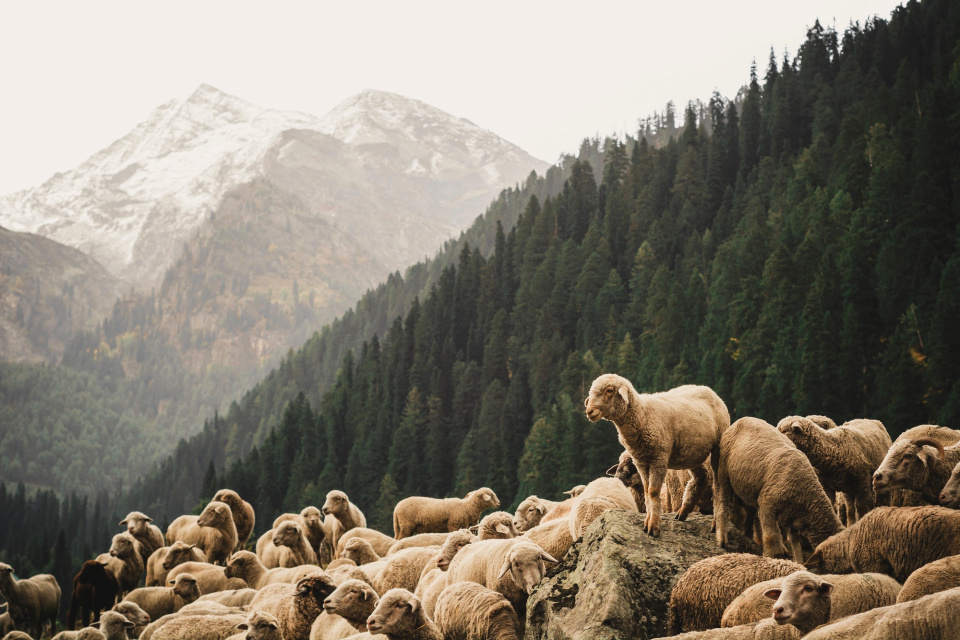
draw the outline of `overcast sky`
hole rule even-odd
[[[607,1],[603,0],[515,2],[403,1],[190,1],[136,2],[0,0],[0,195],[41,184],[55,172],[68,170],[129,131],[157,106],[173,98],[185,98],[202,82],[260,105],[321,115],[365,87],[391,91],[424,101],[487,128],[550,163],[564,152],[575,151],[583,137],[636,131],[636,122],[672,100],[681,108],[689,99],[707,99],[715,89],[730,98],[746,80],[754,58],[762,74],[772,46],[780,59],[786,49],[792,57],[816,18],[842,32],[853,20],[862,24],[873,14],[886,18],[899,3],[892,0],[769,0]]]

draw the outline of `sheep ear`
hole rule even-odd
[[[118,526],[127,526],[127,520],[124,520],[120,522],[119,521]]]
[[[621,396],[625,403],[629,404],[629,394],[627,390],[624,386],[620,386],[618,390],[619,395]]]
[[[511,532],[509,528],[505,525],[501,523],[500,523],[496,525],[496,530],[501,533],[504,534],[510,534]]]
[[[830,595],[834,589],[834,585],[830,583],[826,582],[822,582],[819,588],[821,593],[825,595]]]
[[[153,519],[147,516],[145,516],[144,519],[147,522],[153,522]]]
[[[123,624],[124,627],[127,628],[132,628],[135,626],[134,623],[128,620],[125,620]]]
[[[546,513],[546,506],[542,504],[538,504],[537,503],[536,508],[542,515]]]
[[[475,534],[478,532],[479,528],[479,524],[477,525],[473,525],[468,528],[468,529],[471,533]]]
[[[821,567],[823,562],[823,558],[822,554],[820,550],[816,550],[807,560],[804,565],[808,569],[813,572],[818,572]]]
[[[782,589],[771,589],[763,593],[766,598],[777,601],[779,599],[782,592]]]
[[[606,471],[606,475],[609,476],[615,476],[617,470],[619,466],[619,462],[618,464],[612,466]]]
[[[485,493],[483,495],[483,499],[486,501],[491,501],[491,498],[489,494]]]
[[[249,627],[247,623],[245,622],[241,622],[243,623],[238,624],[236,628],[239,630],[247,630]]]
[[[95,621],[97,622],[92,622],[90,626],[94,628],[95,628],[99,629],[100,627],[101,622],[99,621]]]
[[[414,613],[418,611],[420,607],[420,600],[414,597],[408,601],[408,606],[411,612]]]
[[[504,562],[497,576],[498,580],[503,578],[510,570],[511,566],[509,558],[504,561]]]
[[[187,548],[188,550],[191,549],[196,548],[196,544],[192,544]]]
[[[540,554],[540,558],[546,562],[552,563],[556,563],[559,561],[554,558],[545,551],[541,550]]]

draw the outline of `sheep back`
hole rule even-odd
[[[213,496],[212,501],[225,503],[230,507],[238,537],[237,544],[233,551],[238,551],[244,549],[255,527],[255,513],[252,505],[240,497],[236,492],[229,489],[221,489]]]
[[[393,516],[395,539],[399,540],[420,533],[444,533],[466,528],[479,522],[481,513],[487,509],[500,507],[500,503],[494,492],[490,488],[483,487],[467,494],[463,499],[457,498],[440,499],[418,496],[409,497],[399,501],[395,507]]]
[[[855,638],[859,640],[928,640],[936,638],[955,638],[960,620],[960,587],[945,591],[851,616],[820,627],[806,636],[804,640],[835,640],[839,638]]]
[[[579,538],[587,527],[607,509],[620,509],[635,512],[639,511],[631,493],[621,481],[615,478],[602,477],[591,481],[583,492],[574,501],[571,511],[568,524],[571,537],[575,539]]]
[[[434,620],[446,640],[515,640],[520,637],[521,627],[514,608],[503,595],[474,582],[457,582],[446,587],[440,594],[434,608]]]
[[[373,529],[362,527],[356,527],[345,532],[338,541],[336,552],[337,557],[340,557],[344,545],[352,538],[357,537],[366,540],[371,546],[378,556],[383,557],[389,553],[390,549],[397,541],[391,537]]]
[[[918,599],[924,596],[960,586],[960,554],[943,558],[927,564],[911,573],[904,583],[903,588],[898,595],[897,602],[904,602]]]
[[[449,533],[426,533],[422,534],[418,534],[398,540],[394,540],[386,555],[390,555],[403,549],[418,547],[427,547],[441,545],[446,541]]]

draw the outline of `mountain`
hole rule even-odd
[[[389,273],[436,251],[442,241],[463,228],[504,187],[524,179],[533,170],[544,171],[547,165],[476,125],[415,100],[384,92],[365,91],[349,99],[323,117],[260,107],[204,84],[185,99],[164,103],[136,128],[71,171],[54,175],[43,185],[0,198],[0,223],[14,230],[34,232],[90,254],[115,275],[141,291],[156,287],[184,244],[216,210],[227,192],[256,178],[267,178],[302,199],[310,214],[360,242],[371,262],[369,279],[376,282]]]

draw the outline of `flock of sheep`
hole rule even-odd
[[[753,417],[731,423],[725,404],[710,388],[688,385],[657,394],[639,394],[626,378],[608,373],[595,379],[584,405],[588,419],[613,421],[625,451],[606,476],[570,490],[568,499],[556,502],[530,496],[511,514],[498,510],[479,518],[501,504],[492,490],[482,487],[461,498],[408,497],[395,505],[393,538],[367,527],[364,515],[341,490],[328,492],[325,505],[279,516],[249,551],[247,545],[256,522],[253,508],[232,490],[220,490],[199,516],[180,516],[162,533],[144,513],[132,512],[119,524],[127,530],[114,536],[109,552],[85,562],[74,579],[66,630],[53,640],[178,640],[314,640],[383,637],[393,640],[502,640],[523,638],[527,599],[548,570],[599,515],[610,508],[644,513],[644,530],[659,537],[664,510],[683,520],[696,509],[713,514],[717,542],[724,548],[731,524],[754,537],[764,554],[723,553],[694,564],[680,577],[670,597],[670,632],[681,638],[956,638],[960,627],[960,491],[960,431],[929,425],[914,427],[892,442],[881,422],[857,419],[839,426],[823,416],[787,417],[776,427]],[[15,580],[11,566],[0,562],[0,591],[8,610],[0,616],[2,640],[40,638],[49,622],[53,631],[62,593],[51,575]],[[940,503],[945,506],[878,506],[878,495],[884,504]]]

